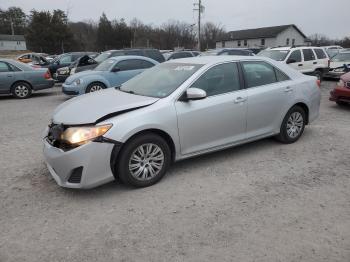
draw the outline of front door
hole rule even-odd
[[[198,152],[213,149],[243,140],[245,138],[247,102],[247,95],[246,90],[242,89],[242,85],[239,76],[237,63],[227,63],[215,66],[208,70],[197,80],[191,86],[206,91],[207,95],[205,99],[194,101],[177,101],[175,104],[178,120],[178,126],[182,155],[194,154]]]

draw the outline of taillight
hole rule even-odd
[[[321,88],[321,81],[320,80],[316,80],[316,83],[319,88]]]
[[[47,79],[51,79],[51,75],[49,70],[45,73],[44,78]]]

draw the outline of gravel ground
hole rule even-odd
[[[113,183],[88,191],[69,190],[58,187],[43,164],[41,134],[56,106],[67,99],[58,88],[36,94],[30,99],[21,101],[8,97],[0,97],[0,145],[1,149],[0,166],[0,262],[19,261],[171,261],[251,261],[268,262],[281,261],[350,262],[350,107],[342,108],[328,101],[328,93],[336,82],[324,82],[322,88],[323,96],[320,119],[307,128],[300,141],[291,145],[283,145],[268,139],[216,153],[177,163],[160,183],[152,187],[137,190]]]

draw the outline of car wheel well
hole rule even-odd
[[[307,105],[304,103],[300,102],[296,104],[292,107],[297,106],[301,107],[304,111],[306,116],[306,125],[310,124],[309,123],[309,109]]]
[[[123,149],[126,144],[134,138],[140,135],[151,133],[158,135],[164,139],[170,148],[171,154],[171,162],[174,162],[176,153],[175,149],[175,145],[170,135],[164,131],[163,131],[159,129],[146,129],[134,134],[124,143],[121,146],[116,144],[112,152],[111,159],[111,168],[112,172],[116,178],[117,179],[118,179],[118,175],[116,171],[116,163],[118,163],[119,162],[120,154],[119,154]]]
[[[91,82],[91,83],[87,85],[90,86],[94,84],[100,84],[104,86],[105,88],[106,86],[103,82],[99,81],[93,81],[95,82]]]
[[[33,90],[33,88],[31,84],[32,83],[27,82],[29,81],[21,80],[19,80],[15,82],[11,85],[11,90],[12,92],[12,88],[17,84],[20,83],[24,83],[28,84],[31,89]]]

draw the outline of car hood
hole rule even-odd
[[[342,67],[345,65],[343,64],[350,64],[350,63],[349,61],[345,62],[335,62],[331,61],[330,64],[330,68],[332,69]]]
[[[58,124],[70,125],[91,124],[97,123],[114,116],[123,113],[143,107],[150,105],[158,101],[160,98],[155,98],[136,95],[131,94],[120,91],[113,88],[108,89],[84,95],[68,100],[56,108],[52,119],[53,123]]]

